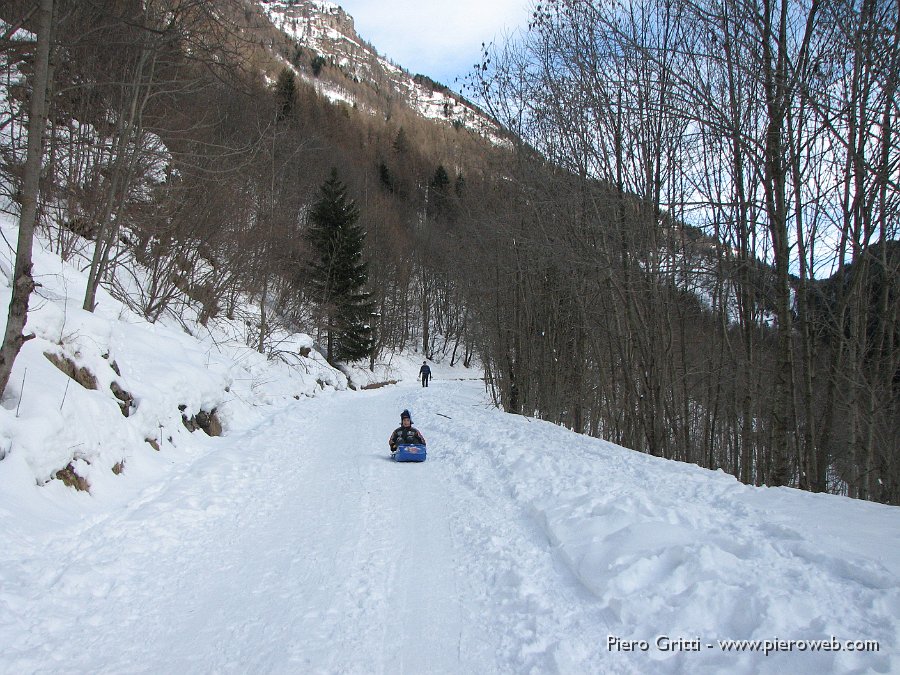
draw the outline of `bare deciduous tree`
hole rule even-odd
[[[15,261],[12,280],[12,291],[3,342],[0,348],[0,392],[5,391],[14,363],[23,343],[28,339],[23,333],[26,322],[30,295],[35,286],[32,274],[32,248],[38,209],[39,185],[43,154],[43,142],[48,110],[49,89],[52,79],[50,75],[50,53],[52,41],[54,6],[53,0],[40,0],[36,18],[36,29],[37,37],[33,60],[34,68],[29,107],[27,152],[21,191],[21,209]]]

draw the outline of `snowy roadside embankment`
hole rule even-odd
[[[181,453],[204,446],[208,441],[196,422],[210,419],[226,433],[257,421],[268,407],[312,395],[324,388],[345,389],[347,377],[330,367],[314,349],[305,357],[294,353],[294,367],[271,361],[228,333],[234,327],[214,320],[206,327],[196,324],[191,335],[174,321],[148,322],[99,289],[97,309],[93,313],[82,310],[80,297],[86,285],[86,275],[51,252],[38,240],[34,254],[35,279],[39,286],[32,296],[26,331],[36,336],[24,344],[13,371],[0,414],[0,483],[42,485],[55,480],[57,472],[68,467],[97,491],[118,480],[118,474],[126,474],[156,453]],[[0,262],[4,284],[0,289],[0,306],[9,306],[9,274],[12,264],[8,252]],[[5,221],[4,234],[7,240],[15,240],[13,225]]]
[[[450,421],[434,418],[452,444],[468,448],[456,467],[479,489],[503,489],[544,536],[555,557],[595,600],[607,624],[600,639],[610,648],[610,662],[597,672],[680,672],[900,672],[900,508],[789,489],[752,488],[726,474],[639,454],[603,441],[575,435],[551,424],[481,409],[472,401],[467,413]],[[751,652],[752,647],[728,651],[719,640],[768,640],[769,655]],[[867,640],[879,643],[877,653],[849,652]],[[797,642],[790,641],[825,640],[828,646]],[[833,638],[843,647],[835,652]]]

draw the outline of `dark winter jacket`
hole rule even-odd
[[[395,450],[397,445],[404,444],[426,444],[424,437],[418,430],[411,426],[407,427],[401,426],[394,431],[391,436],[389,442],[391,450]]]
[[[426,376],[429,377],[431,376],[431,371],[430,367],[426,364],[423,364],[420,369],[420,375]]]

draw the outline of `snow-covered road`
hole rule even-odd
[[[454,469],[469,461],[476,444],[450,448],[448,434],[432,426],[442,405],[451,416],[480,401],[479,396],[454,401],[445,384],[428,388],[396,388],[309,400],[283,411],[241,436],[222,439],[210,452],[147,490],[123,511],[98,515],[79,527],[37,540],[27,560],[4,560],[6,582],[17,580],[31,591],[18,599],[21,631],[0,661],[6,672],[324,672],[445,673],[544,670],[542,650],[563,640],[568,627],[590,610],[576,586],[558,580],[546,541],[514,509],[499,485],[473,485]],[[387,438],[407,406],[428,440],[433,453],[425,464],[398,464],[388,458]],[[597,651],[604,635],[587,633],[576,638],[586,652]],[[522,600],[523,564],[530,589]],[[5,598],[18,595],[4,583]]]
[[[900,518],[898,509],[798,491],[750,489],[719,473],[646,457],[542,423],[499,413],[486,405],[481,383],[437,381],[428,389],[406,386],[305,399],[278,411],[250,431],[214,440],[191,461],[181,461],[130,496],[104,500],[78,494],[79,514],[61,514],[59,499],[48,499],[45,510],[18,523],[13,512],[0,513],[8,527],[0,539],[0,673],[410,673],[847,672],[898,672]],[[878,653],[799,649],[768,654],[723,651],[715,640],[734,638],[816,639],[879,640]],[[424,464],[397,464],[388,459],[387,439],[406,407],[428,440],[429,458]],[[701,651],[659,649],[660,636],[702,642]],[[609,636],[648,641],[650,648],[629,652],[609,648]]]

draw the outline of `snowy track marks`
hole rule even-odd
[[[6,539],[0,554],[0,631],[5,637],[0,673],[474,673],[665,673],[896,672],[900,533],[896,509],[785,490],[753,490],[721,475],[640,455],[488,408],[477,385],[435,381],[428,389],[404,386],[303,400],[284,408],[250,431],[212,440],[188,459],[169,446],[157,458],[173,457],[171,469],[115,509],[99,497],[62,493],[54,499],[83,513],[54,528],[51,506],[43,527]],[[664,632],[675,638],[814,638],[831,632],[842,638],[879,639],[884,651],[874,654],[633,653],[607,651],[607,636],[651,640]],[[397,464],[388,459],[386,440],[406,407],[428,440],[430,458],[422,464]]]

